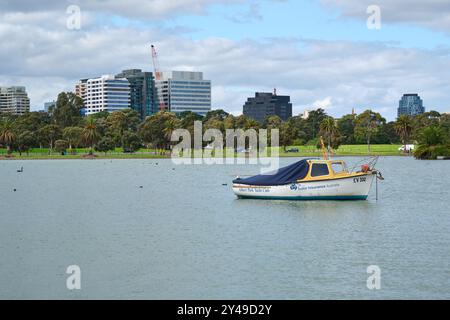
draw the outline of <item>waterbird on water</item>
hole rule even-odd
[[[22,173],[23,171],[23,165],[20,170],[17,170],[18,173]]]

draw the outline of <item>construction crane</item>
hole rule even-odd
[[[152,57],[154,69],[155,79],[156,81],[160,81],[162,77],[162,76],[159,65],[158,57],[155,46],[151,44]],[[167,107],[164,101],[163,95],[162,93],[163,89],[161,86],[158,91],[157,89],[157,94],[159,103],[159,107],[160,111],[168,110],[167,109]]]

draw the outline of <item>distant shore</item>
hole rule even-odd
[[[154,151],[150,151],[131,153],[122,153],[117,151],[108,154],[97,152],[93,156],[89,156],[87,150],[81,149],[75,154],[63,154],[54,152],[50,153],[44,149],[36,149],[28,154],[24,153],[20,154],[15,151],[11,156],[7,156],[5,152],[0,153],[0,160],[67,160],[120,159],[167,159],[171,158],[170,152],[162,153]],[[330,156],[334,157],[357,156],[365,157],[372,156],[408,156],[397,149],[401,146],[395,145],[375,145],[371,146],[371,153],[366,145],[343,145]],[[298,157],[321,157],[322,153],[313,146],[299,146],[297,147],[288,147],[285,152],[284,148],[279,148],[279,156],[283,158]],[[235,153],[235,157],[246,155],[242,153]]]
[[[114,159],[168,159],[171,157],[168,155],[161,155],[139,154],[106,154],[108,155],[100,154],[95,154],[94,156],[90,156],[86,154],[66,155],[51,154],[47,155],[24,155],[14,155],[9,157],[8,156],[0,155],[0,160],[55,160],[91,160]]]
[[[0,161],[18,161],[47,160],[107,160],[131,160],[160,159],[170,159],[173,157],[167,156],[159,156],[161,157],[140,155],[132,156],[122,156],[112,155],[110,156],[91,157],[73,156],[69,156],[63,157],[53,156],[43,157],[23,156],[13,157],[7,158],[0,156]],[[332,155],[331,158],[342,157],[372,157],[376,156],[391,157],[407,157],[408,155],[397,154],[395,155],[390,155],[382,154],[384,155],[372,154],[358,154],[350,155]],[[306,157],[320,158],[322,155],[310,155],[312,154],[305,155],[299,154],[301,155],[280,155],[279,158],[308,158]]]

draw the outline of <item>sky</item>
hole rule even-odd
[[[153,72],[150,44],[156,45],[162,70],[192,70],[204,72],[204,77],[212,81],[212,109],[221,108],[236,115],[241,114],[244,101],[258,91],[272,91],[276,87],[278,94],[291,96],[294,115],[319,107],[324,108],[332,116],[339,117],[352,111],[361,112],[369,108],[377,111],[390,121],[395,119],[399,100],[404,93],[419,93],[427,110],[450,112],[450,0],[178,0],[35,0],[0,0],[0,86],[26,85],[33,111],[43,109],[44,102],[54,100],[60,91],[72,91],[78,79],[118,73],[124,69],[137,68]],[[373,4],[379,8],[379,28],[373,28]]]

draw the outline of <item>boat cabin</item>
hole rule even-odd
[[[326,180],[330,179],[330,180],[348,177],[350,176],[357,175],[354,173],[350,173],[347,166],[345,162],[341,160],[307,160],[309,167],[308,173],[306,177],[299,181],[305,181]]]

